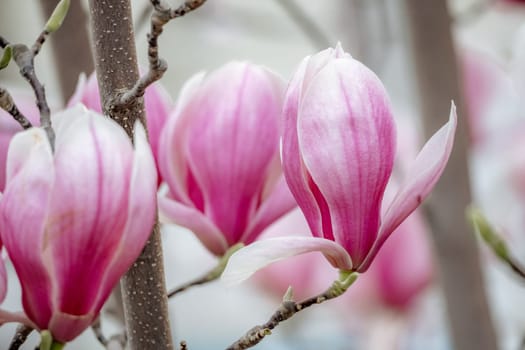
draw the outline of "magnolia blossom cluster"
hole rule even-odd
[[[373,72],[338,47],[304,59],[288,84],[266,68],[243,62],[230,63],[209,74],[199,73],[185,85],[174,108],[160,87],[153,87],[146,93],[145,102],[151,148],[141,123],[136,124],[133,143],[116,123],[101,115],[95,76],[82,80],[67,109],[53,117],[56,140],[53,150],[43,130],[37,127],[16,134],[10,142],[5,165],[5,186],[0,204],[0,237],[21,282],[24,314],[0,313],[0,321],[22,321],[40,330],[49,330],[57,341],[66,342],[76,337],[94,321],[113,287],[141,252],[154,223],[157,201],[164,218],[191,229],[211,253],[220,257],[239,242],[247,246],[230,258],[224,279],[241,280],[270,262],[305,252],[320,251],[335,268],[346,271],[366,272],[389,236],[423,201],[437,181],[450,155],[456,123],[455,111],[452,107],[450,121],[427,142],[406,174],[406,179],[397,184],[390,179],[396,153],[396,128],[385,89]],[[294,236],[257,240],[265,229],[298,205],[313,236]],[[0,299],[5,296],[6,274],[4,266],[0,265]]]

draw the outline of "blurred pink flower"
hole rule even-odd
[[[146,89],[144,97],[149,141],[157,164],[157,172],[159,177],[158,184],[162,182],[158,168],[158,160],[160,134],[163,128],[169,114],[173,108],[172,101],[168,94],[160,83],[155,83]],[[102,114],[102,109],[100,100],[98,84],[96,74],[92,73],[87,80],[84,74],[80,76],[76,90],[66,106],[71,107],[80,102],[84,104],[87,108]]]
[[[451,108],[450,121],[428,141],[416,158],[396,194],[388,198],[383,198],[392,171],[395,152],[396,132],[387,95],[381,82],[370,70],[347,54],[339,46],[335,49],[328,49],[303,60],[289,86],[284,105],[283,168],[290,189],[304,214],[314,237],[282,237],[257,242],[236,252],[230,259],[223,276],[224,280],[237,281],[247,278],[255,271],[277,260],[312,251],[321,251],[333,266],[341,270],[362,272],[366,271],[387,238],[427,197],[443,171],[451,151],[456,125],[455,109]]]
[[[159,197],[159,207],[167,218],[193,231],[211,253],[222,256],[228,248],[240,242],[248,244],[254,241],[265,227],[296,206],[283,177],[279,159],[279,144],[280,132],[279,119],[282,103],[283,81],[272,73],[261,67],[248,63],[232,62],[205,76],[200,74],[193,77],[184,87],[174,112],[170,116],[161,135],[159,161],[160,170],[169,187],[168,195]]]
[[[53,153],[44,131],[39,128],[32,128],[16,135],[11,143],[8,154],[6,190],[0,203],[0,235],[21,282],[23,307],[28,317],[41,330],[48,329],[56,340],[63,342],[72,340],[94,321],[113,287],[139,255],[154,223],[157,185],[154,161],[141,123],[136,125],[134,147],[124,130],[113,121],[78,105],[56,115],[53,120],[56,137],[55,149]]]
[[[493,136],[495,130],[490,126],[490,116],[498,99],[506,98],[504,95],[510,93],[511,82],[507,74],[504,70],[496,61],[491,59],[488,55],[471,48],[464,48],[460,53],[463,84],[463,89],[466,100],[466,102],[470,141],[473,146],[484,144]],[[500,112],[499,119],[502,118]]]

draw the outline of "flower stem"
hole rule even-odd
[[[358,272],[346,271],[340,271],[339,279],[333,282],[331,286],[324,292],[316,296],[307,299],[298,303],[293,300],[293,292],[291,286],[283,297],[283,301],[278,309],[265,324],[256,326],[252,328],[247,332],[238,340],[227,348],[227,350],[240,350],[250,348],[256,345],[260,342],[268,335],[270,335],[272,330],[280,323],[290,318],[297,313],[315,304],[319,304],[326,301],[343,295],[350,286],[354,283],[358,276]]]
[[[194,286],[201,285],[215,280],[219,278],[223,272],[226,266],[231,255],[240,249],[245,245],[240,243],[231,247],[220,259],[216,267],[211,270],[201,277],[186,283],[168,292],[168,299]]]

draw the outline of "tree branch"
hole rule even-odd
[[[16,332],[10,344],[9,349],[10,350],[18,350],[25,342],[30,334],[34,329],[28,326],[22,324],[17,327]]]
[[[12,45],[13,53],[13,58],[18,66],[22,76],[31,86],[35,94],[37,100],[37,104],[40,114],[40,125],[46,132],[52,148],[54,148],[55,135],[51,123],[50,110],[48,105],[44,87],[37,77],[34,67],[34,53],[25,45],[21,44]]]
[[[231,255],[240,249],[244,246],[241,242],[229,248],[227,252],[221,257],[216,267],[215,267],[203,276],[194,280],[184,284],[168,292],[168,299],[194,286],[201,285],[215,280],[219,278],[223,272],[226,266]]]
[[[353,284],[359,275],[354,272],[341,272],[338,280],[334,281],[332,285],[324,292],[316,296],[307,299],[298,303],[293,300],[293,295],[291,287],[287,291],[280,306],[266,323],[253,327],[244,335],[238,340],[225,350],[240,350],[250,348],[258,344],[268,335],[270,335],[272,330],[282,322],[290,318],[297,313],[313,305],[322,303],[340,296],[345,293],[348,288]]]
[[[138,97],[143,96],[146,88],[157,80],[161,79],[167,69],[167,63],[159,57],[158,50],[158,37],[162,34],[164,25],[174,18],[181,17],[190,12],[198,8],[204,4],[207,0],[186,0],[185,3],[176,9],[166,8],[161,4],[160,0],[150,0],[154,8],[151,18],[151,27],[148,36],[148,51],[149,69],[147,73],[139,79],[131,89],[122,94],[118,103],[126,105]]]
[[[0,107],[8,113],[21,125],[23,129],[27,129],[32,127],[31,123],[20,111],[17,107],[8,91],[5,89],[0,87]]]
[[[132,138],[134,122],[138,119],[146,126],[143,98],[139,98],[129,101],[129,104],[119,104],[120,95],[132,87],[139,80],[135,43],[132,24],[131,5],[129,0],[89,0],[91,26],[93,35],[95,65],[104,113],[120,124]],[[121,280],[124,307],[128,338],[128,346],[133,350],[173,350],[173,345],[169,323],[165,282],[160,233],[157,219],[147,243],[138,259]]]

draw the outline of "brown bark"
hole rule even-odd
[[[52,45],[54,59],[61,89],[61,94],[64,101],[67,101],[73,93],[78,80],[79,74],[83,72],[90,75],[93,70],[93,60],[90,48],[88,31],[87,30],[87,16],[82,5],[82,2],[78,0],[73,0],[70,5],[68,13],[60,29],[51,35],[50,41]],[[40,2],[45,22],[48,19],[58,2],[58,0],[41,0]]]
[[[429,136],[445,123],[448,117],[451,99],[458,105],[458,128],[454,148],[446,170],[427,202],[427,210],[435,242],[452,339],[455,349],[493,350],[498,348],[495,334],[488,307],[475,237],[465,218],[465,209],[471,199],[469,187],[466,124],[465,109],[462,104],[458,76],[458,71],[450,26],[450,19],[445,1],[427,0],[406,0],[407,21],[409,26],[418,87],[421,95],[421,109],[426,135]]]
[[[145,116],[142,97],[128,105],[120,105],[116,103],[121,93],[132,87],[139,78],[131,12],[130,0],[90,0],[89,2],[95,64],[103,108],[106,114],[119,123],[131,137],[134,123],[138,119],[145,123]],[[129,349],[135,350],[169,350],[173,349],[168,316],[166,291],[159,226],[157,221],[143,252],[121,281]]]

